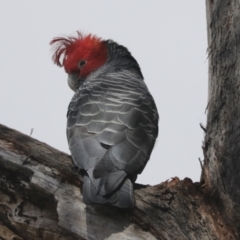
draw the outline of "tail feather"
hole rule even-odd
[[[105,195],[101,195],[90,179],[87,175],[84,176],[83,193],[83,201],[87,204],[91,204],[95,203],[104,204],[108,203],[115,206],[122,208],[129,208],[134,206],[133,186],[132,182],[128,179],[125,180],[122,185],[119,186],[115,191],[110,194]]]
[[[89,177],[88,176],[84,176],[83,193],[83,200],[85,204],[99,203],[102,204],[109,203],[113,203],[117,201],[117,198],[116,195],[114,200],[114,195],[111,199],[106,198],[99,194],[99,193],[94,186],[91,181]]]
[[[118,192],[119,193],[119,197],[117,202],[112,205],[114,205],[121,208],[132,208],[134,205],[135,204],[133,192],[133,186],[132,182],[128,179],[126,179],[124,183],[121,187]]]
[[[100,178],[94,178],[93,169],[89,169],[87,172],[90,179],[92,183],[100,194],[103,196],[111,194],[114,190],[118,188],[118,187],[123,181],[126,177],[127,176],[126,172],[122,171],[118,171],[109,173],[107,173],[103,176]]]

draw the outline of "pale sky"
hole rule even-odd
[[[1,67],[0,96],[0,123],[29,135],[32,127],[34,128],[33,137],[48,144],[57,149],[69,153],[66,135],[66,116],[67,108],[73,94],[67,84],[67,76],[62,68],[57,67],[52,63],[49,43],[52,38],[61,35],[73,35],[77,30],[94,34],[105,39],[112,39],[128,48],[140,65],[146,83],[156,102],[160,116],[159,129],[159,136],[150,159],[144,171],[138,178],[137,182],[144,184],[157,184],[176,176],[181,179],[188,177],[195,181],[199,181],[201,169],[198,158],[203,156],[201,147],[204,135],[199,126],[199,122],[205,125],[206,119],[205,110],[207,103],[208,69],[207,54],[207,39],[205,5],[205,1],[195,0],[173,0],[169,1],[157,0],[91,0],[87,1],[79,0],[65,1],[61,0],[41,1],[22,1],[0,1],[0,27],[1,31],[0,58]]]

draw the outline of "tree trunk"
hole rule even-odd
[[[212,0],[206,1],[207,8],[209,63],[209,90],[208,113],[206,132],[204,147],[205,162],[202,177],[206,189],[211,191],[212,196],[218,199],[217,205],[227,223],[232,226],[236,237],[240,239],[240,150],[240,56],[240,2],[237,0],[228,1],[228,0]]]
[[[204,149],[205,159],[200,183],[193,183],[189,178],[179,181],[178,177],[155,186],[146,186],[135,184],[135,193],[136,207],[131,210],[123,210],[110,206],[103,205],[87,206],[82,202],[81,187],[81,182],[78,178],[70,156],[32,138],[0,124],[0,239],[27,239],[31,240],[40,239],[138,239],[217,239],[240,239],[240,192],[239,188],[240,180],[240,158],[240,107],[239,98],[240,94],[239,65],[240,57],[239,48],[240,20],[239,3],[235,0],[206,0],[207,10],[209,53],[209,92],[208,115]]]

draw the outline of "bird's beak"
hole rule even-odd
[[[74,91],[76,91],[79,86],[79,74],[77,73],[70,73],[72,74],[68,74],[68,84],[70,88]]]

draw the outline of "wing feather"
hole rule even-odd
[[[134,204],[133,191],[133,186],[131,180],[135,181],[137,174],[141,173],[149,158],[155,142],[158,132],[158,115],[155,103],[146,86],[142,79],[131,73],[124,72],[112,73],[106,73],[100,77],[96,74],[91,78],[87,79],[75,94],[69,106],[68,113],[67,135],[72,156],[74,163],[80,168],[85,170],[83,193],[86,202],[109,203],[118,206],[131,206]]]

